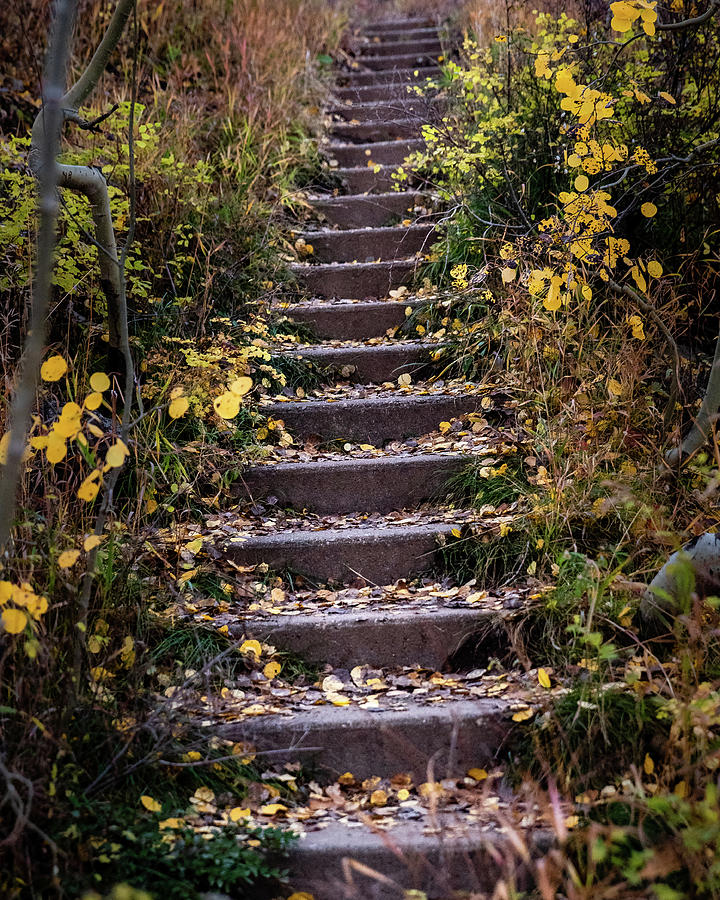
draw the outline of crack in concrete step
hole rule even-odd
[[[440,423],[480,408],[482,393],[470,392],[463,394],[404,395],[329,401],[296,401],[263,403],[260,408],[263,415],[284,421],[287,428],[294,437],[302,439],[317,435],[326,440],[342,439],[368,443],[379,446],[389,440],[428,434],[436,429]]]
[[[362,298],[386,296],[390,290],[406,285],[411,279],[418,265],[418,259],[395,259],[395,260],[370,263],[349,263],[291,264],[290,268],[300,283],[310,294],[321,297],[353,297]]]
[[[436,226],[429,224],[414,224],[375,228],[356,228],[339,231],[328,229],[309,232],[295,233],[295,237],[300,237],[313,247],[312,259],[321,262],[361,262],[410,257],[429,248]]]
[[[400,140],[387,140],[370,143],[360,143],[356,144],[332,142],[326,143],[322,149],[325,155],[331,160],[335,160],[340,168],[348,168],[373,165],[401,165],[407,156],[424,148],[426,143],[420,139],[402,139]]]
[[[215,732],[224,738],[253,744],[258,751],[273,750],[273,759],[319,764],[334,777],[350,770],[360,780],[371,776],[387,777],[400,772],[410,773],[417,784],[428,780],[428,765],[432,759],[437,779],[463,774],[473,767],[490,767],[494,762],[497,754],[512,728],[511,711],[507,701],[493,698],[455,699],[445,698],[442,703],[431,705],[422,704],[408,695],[404,709],[371,710],[355,706],[322,706],[288,715],[275,714],[249,717],[215,726]]]
[[[321,301],[293,304],[285,310],[285,314],[294,321],[309,326],[319,339],[337,339],[360,340],[383,335],[391,328],[398,327],[406,320],[406,308],[418,309],[428,301],[410,298],[397,301],[396,300],[360,302],[331,302]]]
[[[325,198],[310,198],[311,205],[331,224],[347,230],[371,227],[387,227],[394,218],[404,218],[415,215],[415,209],[423,206],[426,197],[420,192],[407,191],[369,195],[359,194]]]
[[[243,473],[242,482],[235,490],[236,494],[255,501],[274,495],[281,506],[312,510],[318,513],[373,512],[381,513],[410,508],[438,496],[449,479],[469,464],[473,457],[460,453],[415,453],[365,459],[325,460],[305,463],[297,462],[255,466]]]
[[[398,525],[382,527],[331,529],[320,531],[288,531],[270,535],[253,536],[242,542],[230,542],[224,547],[223,554],[240,565],[256,565],[264,562],[273,570],[289,570],[323,582],[345,582],[360,577],[373,584],[388,584],[400,579],[412,577],[432,570],[436,562],[437,542],[440,535],[449,536],[455,526],[444,521],[430,524]]]

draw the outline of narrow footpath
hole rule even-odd
[[[225,718],[221,734],[315,770],[320,799],[292,825],[304,833],[292,855],[291,885],[321,900],[400,898],[403,890],[420,889],[431,898],[448,898],[453,890],[491,890],[506,843],[506,825],[521,820],[498,769],[515,715],[533,704],[522,675],[449,670],[456,649],[509,600],[479,589],[435,580],[438,543],[468,523],[497,530],[497,519],[437,502],[448,479],[474,459],[491,452],[492,400],[478,384],[462,384],[449,390],[429,376],[434,345],[394,335],[420,300],[402,292],[432,240],[433,226],[424,195],[414,188],[396,192],[390,175],[420,143],[418,100],[407,87],[435,74],[443,51],[436,24],[423,18],[369,25],[358,38],[357,67],[338,73],[324,156],[346,193],[315,198],[319,228],[296,236],[313,247],[312,261],[294,266],[308,300],[293,305],[288,315],[311,330],[318,342],[287,351],[354,377],[327,385],[321,398],[267,399],[262,412],[283,425],[298,443],[347,441],[368,451],[359,457],[332,450],[252,467],[243,477],[253,503],[272,495],[278,507],[295,511],[282,517],[283,529],[255,529],[226,541],[223,551],[239,566],[266,564],[273,571],[302,573],[311,584],[332,586],[306,598],[300,610],[260,609],[242,623],[243,634],[327,666],[321,690],[307,691],[269,709],[273,692],[265,690],[262,709],[247,692],[245,714]],[[334,815],[327,797],[352,782],[391,786],[375,792],[371,806]],[[517,605],[523,600],[519,589],[508,596]],[[519,828],[533,819],[525,810]]]

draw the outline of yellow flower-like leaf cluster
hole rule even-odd
[[[0,580],[0,607],[2,611],[0,620],[5,631],[11,634],[21,634],[32,621],[39,621],[42,615],[48,611],[48,602],[46,597],[36,594],[30,585],[25,583],[19,586],[7,580]]]
[[[611,28],[623,34],[631,29],[638,18],[646,34],[650,36],[655,35],[657,18],[657,3],[653,0],[619,0],[610,4],[612,13]]]
[[[609,94],[575,82],[571,67],[562,67],[557,73],[555,80],[555,86],[558,92],[565,95],[561,103],[561,108],[575,115],[580,125],[588,128],[593,124],[601,120],[611,118],[614,113],[614,98]]]

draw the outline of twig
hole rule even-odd
[[[608,276],[607,284],[615,290],[618,294],[622,294],[630,298],[654,323],[664,338],[672,359],[673,386],[667,408],[674,407],[675,402],[682,394],[680,379],[680,357],[676,342],[666,325],[653,306],[628,284],[621,285]]]

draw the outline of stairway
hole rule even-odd
[[[515,709],[528,705],[521,680],[479,671],[439,675],[456,649],[504,605],[502,599],[471,587],[432,582],[438,542],[464,525],[491,532],[499,521],[474,511],[448,508],[441,500],[444,485],[478,453],[491,452],[492,397],[479,385],[432,382],[433,344],[394,336],[418,300],[396,291],[410,282],[434,235],[422,190],[393,191],[391,173],[420,142],[423,101],[407,90],[433,73],[443,52],[435,24],[422,18],[369,25],[358,38],[357,67],[337,74],[323,154],[346,190],[340,196],[318,196],[313,201],[320,225],[295,237],[313,248],[311,260],[294,265],[295,276],[306,297],[284,312],[313,331],[318,343],[290,348],[286,353],[354,374],[354,378],[331,381],[315,396],[266,398],[261,411],[272,420],[281,420],[298,445],[341,440],[364,456],[332,449],[253,466],[244,475],[242,493],[255,505],[272,496],[275,507],[294,509],[257,527],[250,521],[219,515],[213,524],[229,535],[222,550],[238,567],[266,564],[274,571],[299,573],[311,584],[330,584],[293,612],[257,608],[231,632],[268,643],[329,667],[335,690],[298,693],[294,705],[261,715],[248,690],[240,715],[223,717],[221,736],[271,752],[274,765],[285,760],[317,767],[317,782],[329,784],[348,771],[357,779],[389,778],[401,772],[426,789],[427,803],[411,798],[384,820],[373,806],[336,819],[320,813],[299,823],[305,833],[291,856],[291,885],[321,900],[401,898],[403,889],[420,889],[430,898],[450,898],[452,890],[491,891],[503,845],[503,815],[511,816],[502,780],[469,777],[467,771],[492,770],[503,753]],[[436,779],[447,801],[439,800],[427,785]],[[451,424],[448,441],[440,441],[439,423]],[[348,859],[379,872],[363,875]],[[411,374],[411,384],[397,384],[402,373]]]

